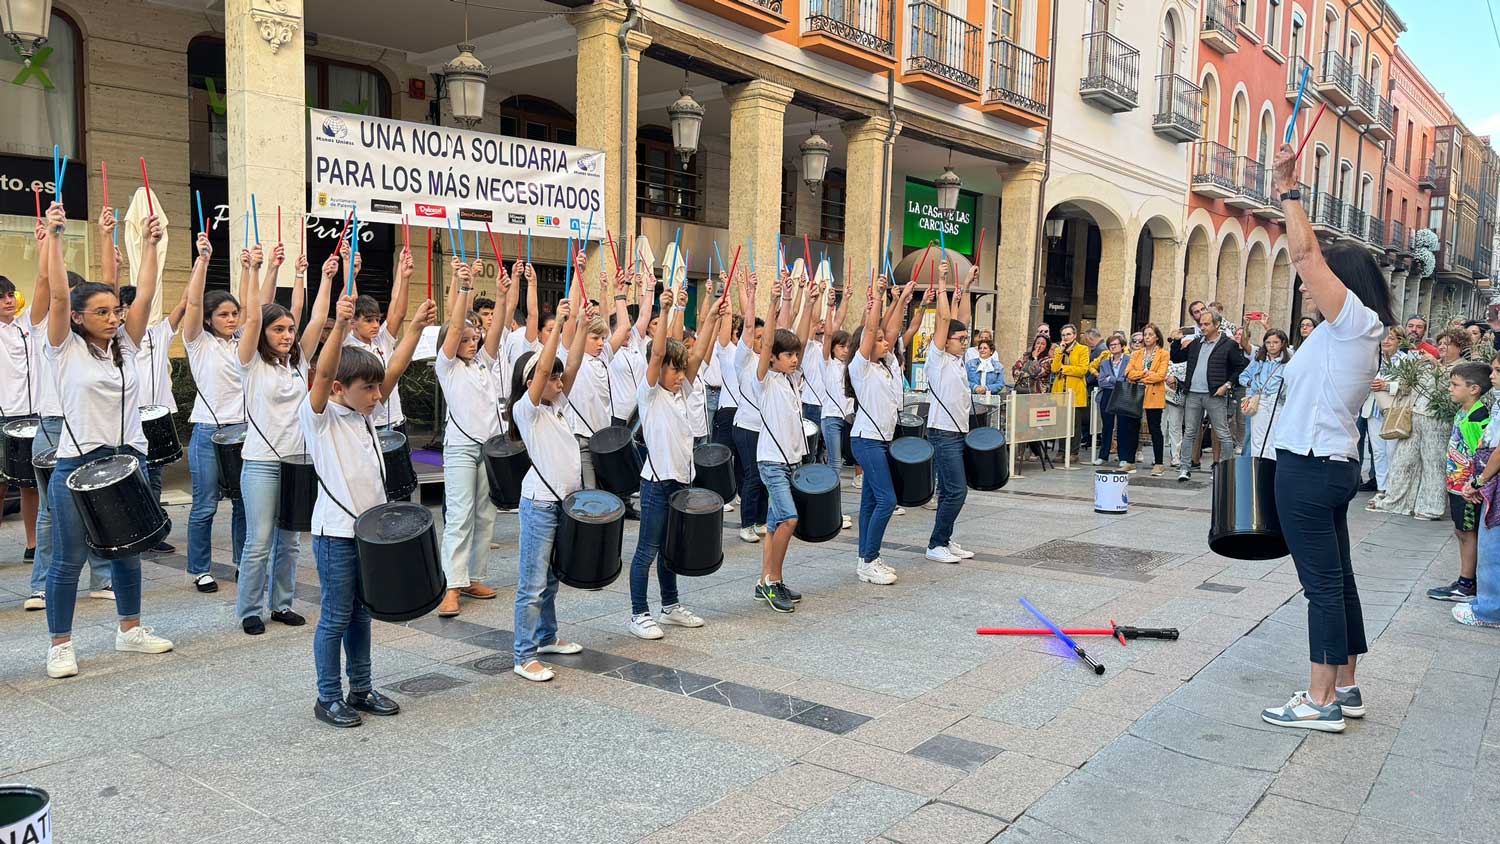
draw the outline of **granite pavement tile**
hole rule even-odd
[[[975,813],[958,806],[941,803],[928,803],[887,829],[882,837],[897,844],[986,844],[1005,828],[1005,823],[995,818]]]
[[[972,774],[943,792],[938,799],[1008,821],[1017,819],[1033,803],[1075,769],[1068,766],[1010,751],[1004,751],[977,769]]]
[[[1000,748],[948,735],[937,735],[909,751],[911,755],[937,762],[971,773],[1000,753]]]
[[[802,757],[803,761],[834,769],[850,775],[929,797],[935,797],[963,778],[963,773],[949,766],[855,741],[847,737],[842,737],[821,746]]]
[[[1391,755],[1386,760],[1361,812],[1364,818],[1451,835],[1455,819],[1455,807],[1462,806],[1468,798],[1473,785],[1474,775],[1472,770],[1445,766],[1432,761]]]
[[[964,714],[947,709],[942,709],[914,702],[902,705],[860,726],[848,734],[849,738],[900,752],[906,752],[928,740],[962,718]]]
[[[810,809],[859,781],[856,777],[818,765],[800,762],[780,769],[752,783],[745,789],[745,793],[801,810]]]
[[[1305,738],[1292,731],[1274,732],[1250,729],[1190,712],[1171,705],[1155,708],[1132,725],[1128,733],[1196,759],[1276,774]]]
[[[740,792],[728,796],[662,829],[642,840],[641,844],[746,844],[758,840],[794,819],[800,814],[797,809]]]
[[[1049,826],[1087,841],[1121,844],[1219,844],[1227,839],[1239,821],[1239,816],[1193,808],[1140,795],[1131,800],[1122,800],[1120,786],[1112,780],[1080,772],[1063,781],[1029,809],[1026,814]]]
[[[1283,844],[1290,841],[1325,842],[1342,841],[1357,819],[1355,815],[1332,811],[1324,807],[1298,801],[1275,795],[1267,795],[1249,814],[1229,839],[1229,844]]]
[[[1248,813],[1269,786],[1273,778],[1270,773],[1194,758],[1128,734],[1105,748],[1090,760],[1085,769],[1089,774],[1114,783],[1137,794],[1193,808],[1241,817]]]
[[[1484,734],[1487,715],[1483,710],[1477,712],[1457,712],[1413,705],[1409,710],[1391,751],[1395,755],[1429,761],[1467,771],[1474,767]]]
[[[876,782],[859,782],[837,793],[776,831],[762,839],[763,844],[861,844],[874,837],[927,802],[922,796]]]
[[[1019,819],[996,838],[997,844],[1093,844],[1083,839],[1076,837],[1039,821],[1031,817],[1027,816]]]

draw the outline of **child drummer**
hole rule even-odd
[[[370,415],[392,392],[409,363],[422,330],[435,322],[436,308],[431,300],[424,302],[385,366],[375,354],[345,343],[355,316],[355,298],[346,295],[339,300],[330,340],[321,352],[306,400],[298,408],[299,423],[321,487],[312,517],[313,548],[321,587],[320,617],[313,637],[318,693],[314,716],[336,728],[358,727],[363,721],[360,711],[379,716],[397,715],[400,705],[373,689],[371,678],[371,617],[356,595],[358,564],[354,527],[358,515],[386,501],[383,457]],[[349,695],[344,698],[340,670],[340,647],[348,654]]]

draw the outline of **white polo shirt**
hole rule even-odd
[[[638,389],[637,399],[641,410],[642,428],[649,457],[644,463],[640,475],[642,479],[653,481],[673,480],[690,485],[694,477],[693,446],[689,405],[686,394],[688,385],[685,381],[677,393],[672,393],[659,385],[653,387],[643,380]]]
[[[61,404],[59,400],[59,388],[55,362],[46,352],[47,340],[46,320],[39,324],[33,322],[29,322],[29,339],[30,361],[33,375],[36,405],[36,413],[45,418],[61,416]]]
[[[700,366],[699,375],[695,378],[682,384],[682,389],[686,394],[690,432],[694,438],[707,436],[711,426],[707,414],[707,387],[701,373],[704,367]]]
[[[757,442],[756,460],[784,464],[798,464],[806,453],[806,444],[800,398],[788,375],[769,368],[759,390],[764,427]]]
[[[969,430],[969,415],[972,409],[972,397],[964,363],[961,359],[929,346],[925,365],[928,385],[932,400],[928,415],[929,428],[966,434]]]
[[[1386,330],[1373,310],[1365,306],[1353,292],[1347,292],[1342,310],[1332,319],[1320,323],[1303,342],[1284,369],[1285,404],[1277,422],[1275,447],[1297,454],[1357,461],[1359,436],[1356,426],[1359,408],[1371,390],[1369,386],[1379,368],[1379,344]]]
[[[53,362],[57,372],[62,414],[67,422],[57,448],[58,459],[77,457],[104,446],[129,446],[144,454],[148,449],[139,414],[139,384],[135,367],[130,360],[138,349],[122,325],[117,332],[124,364],[116,367],[112,355],[107,350],[102,358],[95,355],[81,336],[71,330],[60,346],[46,345],[46,353]]]
[[[607,341],[599,356],[584,354],[565,405],[565,415],[575,435],[587,438],[611,424],[613,407],[611,400],[613,390],[609,363],[611,357]]]
[[[374,341],[370,343],[363,342],[351,330],[346,336],[344,345],[359,347],[376,355],[384,365],[388,366],[398,342],[388,329],[386,323],[382,322]],[[372,422],[381,427],[399,425],[405,421],[398,387],[393,389],[388,401],[378,403],[372,415]]]
[[[800,391],[802,403],[820,407],[824,404],[823,397],[824,391],[822,373],[824,361],[823,343],[816,339],[809,339],[805,345],[801,357],[802,382]]]
[[[223,340],[205,329],[185,344],[191,371],[197,390],[194,406],[189,421],[196,424],[230,425],[244,422],[243,388],[238,353],[238,339]]]
[[[859,406],[855,411],[850,436],[889,441],[893,438],[903,395],[903,384],[895,354],[889,354],[880,362],[873,363],[865,359],[862,352],[856,351],[849,365],[850,380],[855,390],[855,399]]]
[[[638,386],[644,382],[647,363],[638,340],[632,331],[632,338],[608,359],[609,389],[609,412],[612,417],[628,421],[637,409]]]
[[[537,501],[554,502],[582,488],[579,447],[560,407],[548,404],[537,406],[526,392],[511,409],[511,418],[527,448],[532,464],[522,483],[522,496]],[[539,470],[545,478],[545,484],[538,475]]]
[[[383,457],[371,418],[330,399],[323,413],[315,413],[307,397],[297,407],[298,422],[321,485],[313,511],[311,533],[315,535],[353,539],[355,518],[372,508],[386,502]]]
[[[468,363],[448,357],[440,347],[434,363],[434,369],[446,402],[447,418],[444,437],[446,442],[457,444],[481,444],[502,431],[495,381],[492,371],[495,363],[481,345],[473,359]]]
[[[135,357],[139,377],[142,381],[141,398],[143,405],[166,406],[173,414],[179,409],[172,390],[169,349],[176,333],[168,319],[162,319],[151,325],[143,337],[140,348]]]
[[[492,367],[495,375],[498,379],[497,386],[499,394],[508,401],[512,383],[513,370],[518,359],[528,351],[539,352],[542,347],[539,341],[527,341],[524,327],[509,332],[502,341],[499,351],[499,359]]]
[[[822,411],[825,417],[836,416],[847,420],[853,409],[853,399],[848,396],[845,380],[847,364],[836,357],[825,360],[821,373],[824,380],[822,385],[825,395]]]
[[[249,418],[254,424],[248,426],[242,452],[243,460],[278,461],[287,456],[306,453],[307,449],[296,410],[308,394],[308,363],[301,360],[295,368],[288,364],[270,364],[257,352],[249,364],[241,367]]]
[[[739,403],[739,395],[740,389],[734,364],[734,360],[737,344],[733,343],[725,345],[716,344],[712,362],[718,369],[722,387],[720,396],[719,409],[737,410]]]
[[[757,378],[758,356],[747,344],[746,336],[742,334],[740,341],[734,348],[734,369],[739,401],[734,418],[734,426],[747,430],[758,432],[762,430],[760,407],[761,381]],[[800,417],[800,406],[797,415]],[[766,338],[766,342],[770,342],[770,338]]]
[[[34,412],[36,391],[41,375],[33,369],[31,360],[29,319],[19,316],[8,323],[0,323],[0,359],[5,363],[0,369],[0,416],[14,417],[28,415]]]

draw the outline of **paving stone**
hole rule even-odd
[[[810,809],[857,781],[855,777],[818,765],[803,763],[796,763],[774,772],[751,784],[746,791],[761,798],[803,810]]]
[[[930,803],[923,806],[885,831],[884,838],[897,844],[986,844],[1005,827],[1004,823],[994,818],[972,812],[960,807],[938,803]]]
[[[867,716],[819,704],[802,711],[788,718],[789,722],[810,726],[837,735],[843,735],[856,729],[869,720]]]
[[[605,675],[683,695],[691,695],[718,682],[716,678],[645,662],[635,662],[610,672]]]
[[[1285,762],[1298,747],[1304,737],[1285,731],[1278,733],[1250,729],[1199,715],[1170,705],[1158,707],[1133,724],[1129,733],[1166,748],[1198,759],[1274,773],[1280,770]]]
[[[924,742],[910,751],[911,755],[937,762],[971,773],[1000,752],[999,748],[947,735],[938,735]]]
[[[990,719],[1032,728],[1041,727],[1063,712],[1083,695],[1091,691],[1090,686],[1061,672],[1049,672],[1034,680],[1018,690],[1006,695],[977,713]],[[1079,672],[1086,670],[1080,666]]]
[[[660,830],[642,841],[641,844],[748,844],[775,830],[796,817],[799,813],[797,809],[738,792]]]
[[[926,802],[924,797],[874,782],[859,782],[833,796],[762,840],[766,844],[860,844],[876,836],[897,821],[911,813]]]
[[[1494,699],[1495,678],[1446,670],[1448,659],[1443,659],[1443,667],[1428,670],[1411,704],[1416,707],[1461,713],[1484,712]]]
[[[1009,821],[1017,819],[1027,808],[1072,771],[1072,767],[1006,750],[978,768],[968,777],[942,793],[939,800]]]
[[[729,682],[720,682],[694,692],[689,696],[775,719],[784,720],[812,708],[815,704],[782,693]]]
[[[900,752],[906,752],[923,743],[963,717],[962,713],[914,702],[902,705],[881,716],[862,725],[849,734],[850,738]]]
[[[1152,796],[1168,802],[1239,817],[1246,815],[1274,779],[1267,773],[1190,757],[1132,735],[1126,735],[1103,750],[1090,761],[1085,770],[1090,774],[1117,783],[1133,792]]]
[[[1274,795],[1267,795],[1250,813],[1229,839],[1229,844],[1284,844],[1289,841],[1307,841],[1312,842],[1341,841],[1353,826],[1357,816],[1330,811],[1326,808]]]
[[[1227,840],[1240,817],[1196,809],[1140,795],[1122,801],[1120,785],[1112,780],[1080,772],[1070,776],[1029,809],[1026,814],[1056,829],[1087,841],[1117,844],[1216,844]]]
[[[803,757],[804,761],[841,771],[850,775],[884,784],[929,797],[935,797],[962,778],[963,773],[945,765],[858,742],[844,736],[827,743]]]
[[[1084,840],[1047,825],[1031,817],[1027,816],[1019,819],[994,840],[1006,844],[1091,844]]]
[[[1348,834],[1343,840],[1344,844],[1370,844],[1376,842],[1395,844],[1449,844],[1453,840],[1450,834],[1443,834],[1427,832],[1362,816],[1356,822]]]
[[[717,736],[757,751],[768,753],[790,760],[803,756],[835,738],[836,734],[789,720],[778,720],[743,710],[720,707],[719,711],[693,723],[690,728],[697,733]]]
[[[1461,806],[1468,799],[1473,783],[1473,773],[1424,760],[1393,755],[1388,757],[1369,795],[1361,814],[1368,818],[1438,833],[1452,832],[1455,806]]]
[[[1397,755],[1431,761],[1465,770],[1473,769],[1484,734],[1486,717],[1484,712],[1454,712],[1412,705],[1390,752]]]

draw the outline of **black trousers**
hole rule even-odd
[[[1351,547],[1347,523],[1348,506],[1359,486],[1359,463],[1297,454],[1278,448],[1275,484],[1275,495],[1278,518],[1308,602],[1308,619],[1310,662],[1322,664],[1347,665],[1350,656],[1368,652],[1361,607],[1351,561]]]

